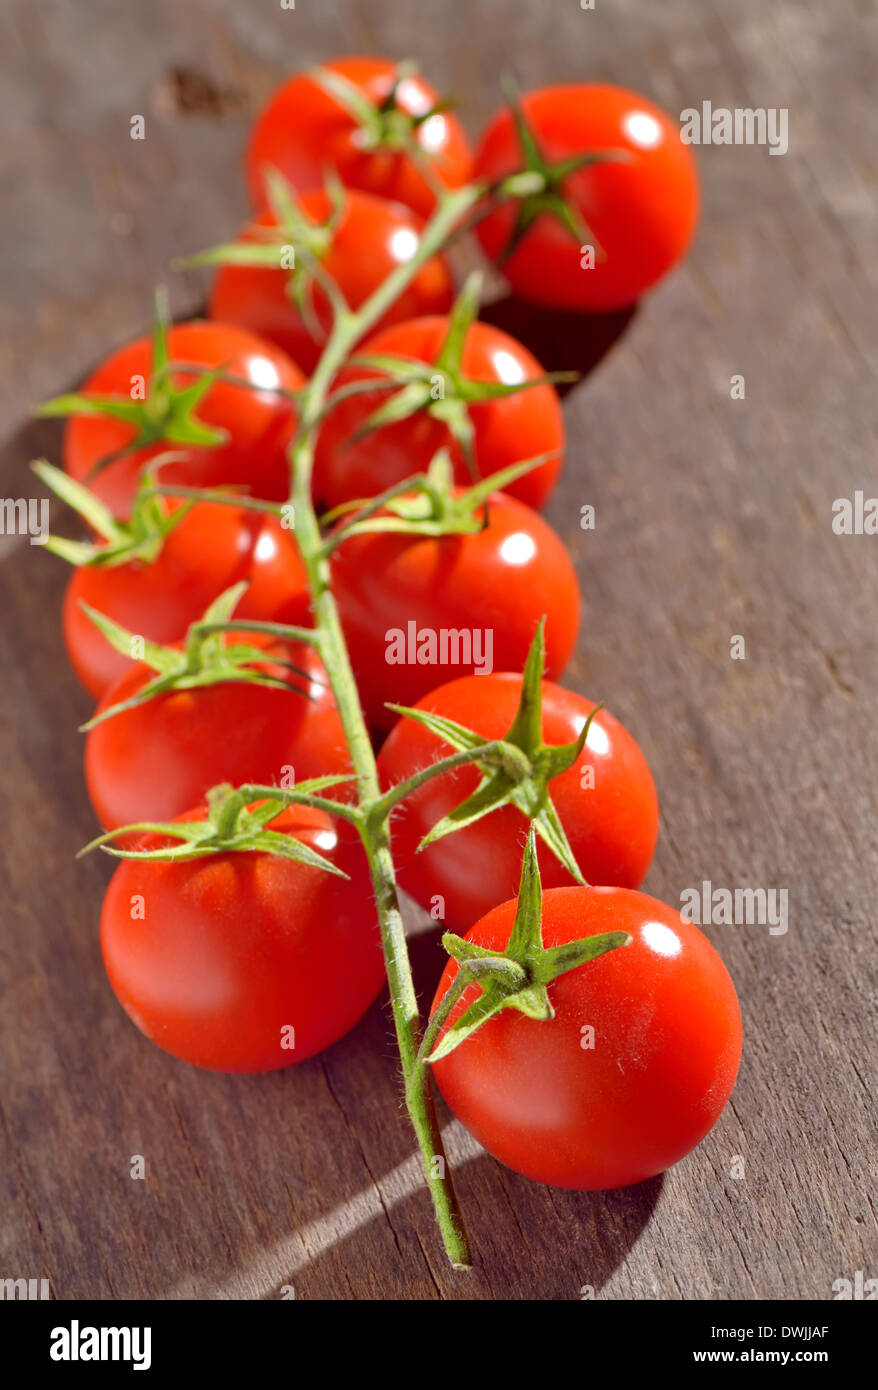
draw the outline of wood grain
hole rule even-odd
[[[102,977],[96,926],[106,863],[72,858],[93,831],[76,728],[89,706],[63,661],[57,629],[65,567],[25,543],[3,542],[1,571],[2,911],[0,1277],[49,1277],[55,1298],[273,1298],[287,1284],[303,1299],[576,1299],[583,1284],[603,1298],[831,1298],[834,1279],[878,1273],[873,1185],[875,831],[876,537],[833,535],[832,499],[876,487],[876,138],[873,95],[878,12],[871,2],[599,0],[591,13],[570,0],[439,0],[301,4],[292,12],[269,0],[89,0],[7,0],[3,13],[0,365],[3,495],[29,495],[28,457],[58,454],[59,430],[27,424],[32,402],[73,386],[103,353],[144,329],[154,282],[168,278],[181,316],[202,302],[205,280],[168,274],[170,259],[233,233],[246,212],[239,160],[251,115],[286,70],[348,50],[418,56],[439,87],[459,91],[473,133],[498,102],[498,74],[512,68],[525,86],[574,79],[612,80],[646,92],[674,113],[690,105],[789,107],[791,151],[780,159],[755,146],[699,149],[705,212],[688,264],[633,314],[610,324],[563,321],[499,301],[488,316],[514,327],[550,365],[592,369],[564,400],[571,445],[564,479],[547,512],[576,556],[586,610],[571,684],[606,701],[643,743],[661,792],[662,836],[646,889],[671,902],[698,883],[789,889],[790,928],[709,927],[742,995],[746,1059],[732,1103],[703,1146],[662,1180],[594,1196],[542,1189],[502,1169],[451,1126],[461,1192],[480,1259],[468,1276],[446,1269],[403,1119],[386,1001],[330,1052],[287,1073],[246,1079],[198,1074],[149,1046],[126,1021]],[[421,931],[412,945],[420,987],[429,993],[441,963],[436,935]],[[596,506],[596,531],[577,529],[581,504]],[[147,140],[129,140],[130,115],[146,115]],[[147,1180],[129,1179],[131,1155],[146,1156]],[[746,637],[746,661],[730,660],[731,635]],[[729,398],[734,373],[746,377],[746,399]]]

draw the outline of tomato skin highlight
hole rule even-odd
[[[453,463],[455,484],[472,483],[465,459],[446,424],[422,412],[391,425],[383,426],[354,441],[352,436],[390,395],[387,389],[359,393],[338,404],[327,416],[318,435],[315,452],[314,489],[316,497],[328,507],[376,494],[427,468],[437,450],[447,448]],[[565,434],[559,398],[553,384],[543,383],[502,399],[472,403],[468,409],[475,433],[474,452],[478,475],[487,476],[510,465],[544,454],[557,454],[502,489],[537,510],[552,491],[562,466]],[[543,367],[521,343],[495,327],[476,320],[467,332],[462,361],[463,374],[474,379],[511,384],[543,376]],[[359,350],[361,354],[374,354],[434,364],[449,328],[446,317],[430,316],[397,325],[369,337]],[[336,387],[379,375],[364,368],[344,368],[338,375]]]
[[[321,260],[322,270],[334,280],[352,311],[357,310],[393,270],[413,257],[424,224],[404,205],[348,189],[342,216],[329,248]],[[314,370],[326,339],[316,342],[296,305],[287,292],[287,275],[279,270],[228,265],[219,269],[211,289],[209,318],[239,326],[277,345],[307,374]],[[453,283],[446,261],[438,255],[426,263],[376,326],[376,330],[411,317],[446,312],[453,299]],[[300,196],[301,209],[312,222],[322,222],[331,213],[329,195],[318,189]],[[326,337],[333,320],[328,300],[320,285],[313,283],[314,312]],[[245,229],[242,240],[258,240],[251,227],[276,227],[274,215],[266,210]]]
[[[363,534],[342,542],[332,557],[332,581],[364,711],[374,727],[389,730],[398,718],[384,703],[414,705],[447,676],[472,674],[474,665],[387,664],[387,631],[403,630],[413,621],[418,629],[491,632],[491,664],[502,670],[521,670],[540,619],[546,615],[546,671],[551,680],[561,675],[574,646],[581,606],[575,571],[560,538],[536,512],[503,493],[495,493],[490,500],[487,525],[477,533],[433,538],[387,533]]]
[[[427,781],[403,802],[392,822],[393,849],[401,886],[429,911],[440,898],[445,906],[439,918],[454,931],[465,931],[489,911],[517,893],[528,822],[516,808],[506,806],[416,852],[426,832],[475,790],[481,777],[471,766],[464,766]],[[551,780],[548,788],[586,882],[636,888],[642,882],[654,852],[658,831],[658,805],[654,783],[646,760],[631,734],[603,708],[593,721],[583,753],[570,769]],[[490,675],[465,677],[439,687],[418,702],[419,706],[472,728],[488,740],[505,736],[517,711],[522,678],[510,672]],[[389,787],[454,751],[443,740],[410,719],[401,718],[390,732],[377,758],[382,784]],[[576,740],[594,703],[560,686],[543,681],[543,741],[549,744],[565,744]],[[569,885],[574,880],[538,839],[538,858],[544,888]],[[594,786],[582,788],[582,769],[594,767]]]
[[[302,1061],[338,1040],[360,1020],[378,995],[384,979],[383,959],[365,854],[356,832],[316,810],[292,806],[272,822],[271,829],[297,837],[349,874],[349,880],[265,852],[225,853],[182,863],[121,860],[107,889],[101,917],[101,947],[109,981],[119,1001],[137,1027],[167,1052],[197,1066],[227,1072],[256,1072],[282,1068]],[[295,1048],[282,1047],[283,1029],[295,1029]],[[137,847],[159,848],[160,837],[148,836]],[[181,819],[204,819],[204,808]],[[142,915],[133,915],[133,905],[142,902]]]
[[[501,1011],[432,1068],[436,1082],[455,1115],[492,1156],[525,1177],[558,1187],[594,1190],[627,1186],[663,1172],[693,1149],[715,1124],[733,1089],[741,1054],[741,1017],[734,986],[719,955],[701,931],[666,904],[630,889],[553,888],[543,895],[542,938],[547,948],[607,931],[626,930],[634,941],[555,979],[548,987],[555,1018],[535,1021],[511,1009]],[[499,951],[508,944],[516,908],[514,900],[493,910],[468,932],[468,940]],[[450,959],[433,1000],[433,1013],[457,972],[457,963]],[[450,1024],[479,994],[471,985],[451,1011]],[[593,1047],[583,1046],[585,1027],[594,1028]]]
[[[153,456],[171,450],[182,455],[181,460],[162,466],[159,482],[209,488],[233,484],[247,486],[253,496],[284,502],[289,493],[289,467],[285,452],[297,425],[293,403],[277,392],[299,390],[304,384],[303,374],[279,348],[236,326],[197,320],[172,326],[167,335],[170,362],[219,368],[251,385],[236,385],[219,380],[212,386],[195,411],[198,421],[227,432],[225,441],[212,446],[173,445],[163,441],[129,452],[92,475],[101,460],[130,444],[136,433],[129,423],[104,416],[73,415],[67,422],[62,457],[67,473],[93,491],[120,520],[128,517],[142,468]],[[148,384],[152,373],[152,340],[146,335],[124,346],[101,363],[84,384],[82,392],[131,398],[132,387],[141,379]],[[192,384],[194,372],[173,372],[175,386]]]
[[[697,171],[692,152],[682,141],[678,124],[657,106],[636,93],[610,85],[574,84],[541,89],[524,95],[520,106],[545,157],[554,164],[586,151],[622,150],[626,159],[585,166],[564,180],[563,190],[605,252],[606,261],[596,255],[594,267],[582,268],[580,243],[558,221],[545,214],[538,218],[499,269],[518,293],[537,303],[583,311],[607,311],[630,305],[680,261],[692,239],[698,218],[699,198]],[[474,179],[493,181],[522,168],[522,152],[509,109],[497,113],[482,135],[475,161]],[[515,205],[507,202],[477,225],[476,233],[488,258],[499,261],[509,241],[516,218]]]
[[[426,218],[435,209],[435,195],[409,153],[386,150],[367,151],[358,142],[359,128],[351,115],[304,72],[294,76],[277,89],[254,123],[246,154],[246,173],[252,206],[260,210],[268,204],[263,170],[273,166],[294,188],[302,192],[323,187],[326,167],[333,167],[346,186],[399,202]],[[419,128],[418,145],[429,158],[434,175],[448,188],[458,188],[469,180],[472,158],[465,131],[456,117],[445,110],[424,122]],[[390,95],[396,67],[390,60],[352,55],[321,65],[348,79],[378,106]],[[438,93],[419,76],[406,77],[398,88],[397,106],[416,118],[432,108],[438,99]]]
[[[74,570],[65,592],[62,614],[64,640],[72,666],[83,684],[97,699],[132,666],[133,661],[112,648],[79,605],[83,601],[141,637],[166,645],[181,639],[190,623],[201,617],[210,603],[229,587],[246,579],[249,585],[236,609],[235,618],[254,618],[300,625],[310,624],[310,604],[304,567],[292,531],[282,527],[277,518],[221,504],[198,503],[166,537],[157,559],[148,563],[138,560],[115,566],[85,566]]]
[[[203,800],[208,790],[218,783],[280,785],[285,768],[293,767],[296,782],[310,777],[350,771],[351,763],[341,723],[322,664],[311,647],[286,646],[245,635],[248,644],[266,647],[266,671],[305,683],[271,661],[272,655],[288,657],[309,674],[311,700],[299,693],[251,684],[229,682],[163,694],[91,728],[85,740],[85,775],[89,795],[99,822],[106,830],[141,821],[169,821]],[[108,690],[97,707],[99,712],[136,694],[153,673],[139,662]],[[337,799],[347,799],[345,782],[332,793]]]

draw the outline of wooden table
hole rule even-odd
[[[288,1072],[246,1079],[203,1074],[152,1048],[124,1018],[102,975],[96,923],[108,862],[72,857],[95,829],[81,779],[79,724],[90,705],[66,666],[58,631],[65,566],[13,537],[2,550],[2,1112],[0,1276],[49,1278],[54,1298],[275,1298],[289,1284],[301,1299],[576,1299],[587,1284],[603,1299],[831,1298],[834,1280],[876,1274],[875,1211],[869,1188],[874,1032],[876,574],[877,537],[833,534],[832,500],[876,489],[875,254],[874,4],[785,0],[598,0],[592,13],[571,0],[437,0],[281,5],[274,0],[6,1],[3,23],[2,369],[3,493],[33,495],[25,463],[40,452],[58,459],[60,429],[27,423],[31,403],[74,386],[102,354],[143,330],[171,257],[234,234],[246,211],[239,160],[250,118],[285,71],[347,50],[418,56],[439,88],[459,91],[473,133],[498,103],[498,75],[513,68],[525,87],[561,80],[613,80],[646,92],[674,114],[691,105],[788,107],[791,150],[780,158],[757,146],[700,148],[705,213],[688,263],[632,316],[594,325],[494,304],[487,315],[524,336],[548,366],[587,370],[565,402],[570,444],[565,476],[547,512],[575,555],[586,602],[572,685],[607,702],[641,740],[660,786],[663,830],[646,889],[672,903],[695,884],[788,889],[790,928],[708,926],[738,985],[745,1018],[745,1058],[733,1100],[708,1140],[665,1178],[609,1194],[571,1194],[536,1186],[500,1168],[450,1126],[460,1191],[480,1258],[471,1274],[453,1275],[445,1264],[403,1119],[386,1000],[340,1045]],[[418,980],[428,995],[441,965],[436,933],[420,932],[412,945]],[[185,316],[204,302],[204,278],[171,276],[175,312]],[[128,138],[133,114],[146,116],[146,141]],[[596,531],[578,529],[584,503],[596,507]],[[146,1181],[128,1176],[135,1154],[146,1157]],[[730,659],[732,636],[745,637],[746,660]],[[745,399],[730,396],[733,375],[744,375]]]

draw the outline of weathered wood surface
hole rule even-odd
[[[705,215],[687,266],[611,333],[497,306],[496,321],[513,324],[550,365],[598,365],[565,399],[570,445],[566,474],[548,512],[575,554],[587,605],[571,683],[606,700],[642,741],[660,785],[663,833],[646,888],[671,902],[697,883],[789,889],[789,933],[754,927],[708,927],[737,981],[745,1015],[746,1057],[732,1104],[706,1143],[664,1179],[608,1195],[569,1194],[530,1185],[466,1146],[457,1177],[480,1260],[468,1276],[446,1269],[403,1119],[386,1005],[324,1056],[283,1074],[241,1079],[199,1074],[150,1047],[126,1021],[102,977],[96,923],[107,863],[72,858],[92,832],[75,727],[89,707],[60,653],[58,627],[64,567],[36,549],[4,542],[2,582],[2,1130],[0,1275],[49,1278],[54,1297],[274,1297],[289,1283],[301,1298],[576,1298],[587,1283],[603,1298],[831,1298],[834,1279],[877,1271],[869,1088],[874,1052],[876,538],[833,535],[832,499],[876,487],[875,126],[876,7],[870,3],[599,0],[593,13],[568,0],[325,3],[284,11],[276,0],[5,1],[2,38],[2,494],[29,495],[26,459],[43,450],[57,458],[59,430],[28,425],[30,403],[74,385],[104,352],[144,329],[153,286],[173,256],[233,233],[245,212],[239,157],[251,115],[286,69],[348,50],[418,56],[440,87],[460,91],[473,132],[498,102],[498,73],[512,67],[525,86],[583,78],[614,80],[648,93],[673,112],[696,105],[789,107],[791,152],[782,158],[755,147],[700,149]],[[440,968],[435,935],[419,935],[413,953],[425,993]],[[192,274],[171,280],[177,313],[193,311],[205,282]],[[576,529],[584,502],[598,509],[594,533]],[[130,1155],[147,1157],[147,1181],[129,1180]],[[147,140],[128,139],[133,113],[147,116]],[[746,661],[729,659],[732,634],[746,638]],[[729,398],[734,373],[746,377],[746,400]],[[734,1155],[744,1156],[744,1178],[730,1177]]]

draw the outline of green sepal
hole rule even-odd
[[[396,424],[421,412],[445,424],[461,451],[473,481],[478,480],[474,451],[475,433],[468,407],[479,402],[506,398],[541,385],[579,379],[576,372],[544,373],[535,378],[518,383],[481,381],[463,376],[462,363],[467,334],[477,316],[482,282],[481,272],[476,271],[469,276],[449,313],[447,330],[434,364],[415,362],[385,354],[352,356],[348,365],[380,374],[386,382],[376,382],[375,389],[388,389],[393,393],[367,416],[342,447],[349,447],[380,428]],[[442,397],[434,398],[432,382],[435,377],[443,379],[444,391]],[[343,386],[338,394],[343,398],[345,391]]]
[[[397,485],[374,498],[359,499],[342,504],[323,517],[324,524],[352,512],[358,512],[332,535],[329,546],[333,549],[352,535],[387,532],[437,538],[448,535],[476,534],[487,525],[489,498],[509,484],[557,455],[557,451],[541,454],[515,464],[482,478],[464,490],[455,487],[453,470],[447,449],[440,449],[433,457],[425,474],[414,475],[406,481],[404,491]]]
[[[130,425],[135,433],[133,439],[124,446],[99,460],[90,471],[94,477],[122,456],[163,441],[173,444],[212,447],[224,443],[228,437],[226,431],[206,424],[194,413],[207,393],[224,372],[225,366],[201,373],[186,387],[174,388],[171,378],[173,364],[169,361],[168,338],[170,319],[166,293],[160,288],[155,293],[155,312],[152,336],[152,357],[146,399],[136,401],[125,397],[93,393],[67,393],[37,406],[36,415],[49,417],[77,415],[110,417]],[[185,364],[177,369],[184,372]]]
[[[357,85],[341,74],[332,69],[319,65],[310,69],[307,74],[325,93],[333,98],[361,128],[377,136],[380,132],[380,118],[379,109]]]
[[[361,133],[361,147],[368,152],[383,150],[396,153],[409,151],[425,158],[431,157],[431,152],[417,144],[417,129],[432,116],[448,108],[448,101],[439,100],[428,110],[417,115],[413,115],[398,105],[397,95],[400,82],[418,71],[416,64],[407,60],[397,64],[392,85],[386,97],[378,104],[373,103],[356,84],[334,70],[320,66],[310,69],[307,75],[341,106],[358,126]]]
[[[65,472],[43,460],[32,461],[31,468],[44,484],[81,517],[103,538],[103,543],[88,542],[50,535],[46,543],[47,549],[77,567],[112,567],[138,560],[149,563],[156,559],[168,534],[178,526],[191,509],[193,502],[173,510],[165,510],[153,482],[156,468],[167,455],[159,455],[147,466],[132,505],[129,521],[117,521],[96,495]]]
[[[314,287],[320,261],[328,249],[341,217],[346,194],[334,170],[327,170],[325,181],[330,203],[330,213],[323,222],[313,222],[304,214],[291,186],[276,168],[269,166],[264,171],[268,203],[277,225],[266,227],[251,223],[247,230],[251,238],[223,244],[183,259],[182,264],[192,266],[219,264],[267,269],[287,276],[286,293],[299,312],[310,336],[317,342],[325,338],[325,331],[317,316],[314,298]],[[293,248],[293,265],[281,266],[281,255],[287,245]]]
[[[550,780],[572,766],[585,744],[592,721],[601,707],[594,707],[575,741],[566,745],[547,745],[542,742],[542,679],[544,667],[544,618],[538,626],[525,663],[519,705],[509,731],[500,742],[502,751],[476,763],[483,777],[473,792],[431,827],[417,848],[421,850],[506,805],[514,806],[531,824],[536,833],[577,884],[585,882],[549,791]],[[490,742],[465,726],[426,710],[389,704],[387,708],[422,725],[457,751],[470,751]]]
[[[235,808],[228,830],[221,829],[220,822],[229,801],[240,796],[239,790],[222,784],[207,793],[208,817],[202,821],[138,822],[103,833],[81,849],[78,858],[98,847],[117,858],[162,862],[183,862],[219,854],[257,852],[269,853],[317,868],[346,879],[348,875],[321,854],[296,838],[268,828],[273,820],[293,802],[281,792],[251,807],[244,802]],[[151,850],[140,850],[135,847],[120,848],[110,843],[116,838],[157,834],[180,843]],[[315,792],[342,779],[335,777],[322,777],[302,781],[294,790],[299,794]]]
[[[419,379],[407,382],[371,413],[346,442],[345,447],[354,444],[378,429],[398,423],[430,407],[431,401],[430,386]]]
[[[632,937],[622,931],[605,933],[550,948],[544,947],[542,937],[542,893],[536,849],[535,827],[531,825],[524,854],[516,913],[508,944],[504,952],[493,951],[449,933],[443,935],[443,944],[449,955],[458,962],[460,982],[479,986],[481,992],[450,1027],[446,1027],[427,1059],[432,1063],[446,1056],[503,1009],[511,1008],[536,1021],[547,1021],[555,1016],[548,988],[558,977],[630,942]]]
[[[514,227],[498,262],[501,267],[509,259],[535,222],[543,215],[551,216],[580,244],[591,244],[597,260],[606,260],[606,253],[579,211],[564,193],[563,185],[565,180],[580,169],[589,165],[610,162],[626,162],[630,157],[627,151],[620,149],[581,152],[564,160],[552,162],[543,154],[535,135],[521,108],[519,93],[508,79],[504,83],[509,107],[522,152],[523,166],[498,182],[494,191],[502,197],[517,203]]]
[[[306,699],[312,698],[307,687],[313,679],[291,660],[245,643],[223,644],[223,625],[239,630],[247,624],[232,623],[232,614],[247,587],[245,580],[226,590],[213,601],[202,617],[191,624],[181,647],[162,646],[133,633],[80,599],[80,606],[114,649],[132,660],[139,660],[158,673],[129,698],[98,712],[80,728],[85,733],[101,723],[171,691],[195,689],[223,683],[246,683],[294,692]],[[262,665],[281,666],[305,680],[305,688],[259,669]],[[133,654],[132,644],[135,638],[143,650],[136,658]],[[267,626],[256,622],[256,630]]]
[[[168,674],[178,668],[181,654],[170,648],[140,637],[97,610],[83,600],[78,600],[81,609],[114,649],[132,660],[139,659],[159,673]],[[132,657],[132,642],[136,640],[142,644],[142,656],[137,658]]]

